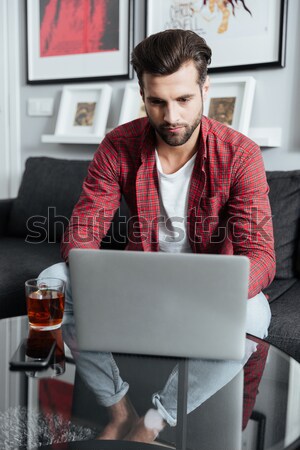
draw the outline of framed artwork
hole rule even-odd
[[[99,140],[105,136],[107,121],[110,105],[112,89],[110,85],[106,84],[91,84],[87,85],[72,85],[64,86],[61,99],[57,120],[55,131],[55,136],[92,137],[97,137]]]
[[[252,77],[239,77],[217,78],[211,77],[211,84],[209,89],[207,98],[204,104],[204,115],[205,115],[239,131],[244,134],[248,135],[252,109],[255,89],[255,79]]]
[[[147,0],[146,15],[146,31],[147,35],[167,29],[178,28],[193,30],[205,39],[212,50],[212,62],[210,66],[210,72],[218,72],[232,70],[246,70],[258,67],[284,67],[285,61],[287,6],[288,0],[226,0],[192,0],[188,2],[181,0]]]
[[[120,78],[132,78],[132,72],[129,62],[133,41],[133,0],[71,0],[67,1],[51,0],[27,0],[27,83],[45,83],[68,82]]]
[[[146,112],[145,110],[144,103],[140,94],[140,88],[137,82],[135,83],[127,84],[125,88],[124,93],[118,124],[120,125],[127,122],[146,116]]]

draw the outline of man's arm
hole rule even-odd
[[[106,234],[110,226],[111,221],[116,211],[120,204],[119,167],[119,161],[118,154],[112,143],[107,136],[100,145],[89,167],[87,176],[83,184],[82,192],[78,201],[73,210],[69,224],[64,234],[61,244],[61,252],[63,257],[67,262],[70,249],[75,248],[99,248],[102,240]]]
[[[253,147],[236,165],[234,181],[231,191],[230,199],[228,204],[229,222],[229,229],[233,244],[234,254],[247,256],[250,260],[249,298],[253,297],[270,284],[274,277],[276,268],[274,246],[272,219],[268,195],[269,190],[268,186],[260,148],[254,144]]]

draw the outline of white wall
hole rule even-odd
[[[22,165],[29,156],[47,156],[71,159],[91,159],[98,145],[82,144],[47,144],[41,142],[41,134],[53,134],[63,86],[62,84],[30,85],[26,84],[26,47],[25,2],[21,2],[20,9],[20,19],[21,27],[20,40],[20,45],[22,49],[21,72],[21,126],[22,148]],[[29,98],[54,98],[54,115],[51,117],[31,117],[27,115],[27,102]],[[125,83],[130,82],[130,80],[116,81],[109,82],[113,87],[112,101],[107,125],[109,129],[116,126],[121,105]],[[135,45],[144,38],[144,0],[137,0],[135,7],[135,16],[136,18],[134,27]]]
[[[256,80],[256,88],[250,127],[259,127],[282,128],[282,143],[280,148],[275,148],[263,149],[263,154],[266,170],[285,170],[300,169],[300,126],[299,115],[300,93],[300,30],[299,26],[300,12],[300,0],[289,0],[288,8],[287,31],[286,58],[286,64],[285,68],[268,69],[263,70],[258,68],[256,70],[235,72],[235,75],[252,75]]]
[[[263,150],[266,169],[271,170],[300,169],[300,128],[298,108],[300,101],[300,30],[299,26],[300,10],[300,0],[289,0],[289,5],[287,31],[287,44],[286,67],[282,68],[249,71],[236,73],[236,75],[253,75],[256,79],[256,90],[250,127],[282,127],[282,144],[281,148]],[[22,151],[22,164],[29,155],[44,155],[56,157],[75,158],[91,158],[97,146],[93,145],[77,145],[45,144],[41,143],[41,135],[54,133],[56,116],[61,94],[62,85],[26,85],[25,11],[24,2],[20,2],[20,14],[21,32],[20,43],[22,51],[21,70],[21,129]],[[55,101],[55,109],[53,117],[29,117],[26,112],[28,98],[34,97],[53,97]],[[114,88],[111,109],[108,122],[108,128],[116,125],[123,93],[124,82],[111,82]],[[144,36],[144,0],[137,0],[135,7],[135,43],[139,42]],[[232,76],[232,72],[222,75],[223,76]]]
[[[300,2],[297,0],[289,0],[288,10],[287,37],[286,68],[269,71],[256,72],[253,74],[257,80],[257,88],[252,119],[253,126],[267,126],[282,127],[282,143],[281,148],[264,150],[263,153],[265,164],[267,170],[287,170],[300,169],[300,126],[299,115],[300,93],[300,30],[299,26],[300,12]]]

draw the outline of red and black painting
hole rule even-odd
[[[40,57],[59,56],[104,52],[119,51],[119,0],[40,0]]]

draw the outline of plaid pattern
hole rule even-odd
[[[269,350],[270,344],[252,336],[248,336],[251,340],[256,342],[258,344],[255,352],[251,356],[244,367],[244,384],[243,407],[243,416],[242,429],[244,430],[246,427],[253,411],[258,393],[259,393],[259,386],[265,367]]]
[[[259,147],[243,135],[213,120],[202,117],[199,145],[191,180],[188,203],[187,229],[192,250],[196,253],[235,254],[250,257],[249,299],[271,283],[275,273],[275,262],[273,232],[266,177]],[[111,221],[123,195],[132,214],[128,224],[128,250],[151,251],[158,251],[159,193],[158,180],[154,152],[156,144],[155,134],[146,117],[130,122],[115,129],[106,136],[100,145],[89,167],[80,198],[74,209],[62,242],[62,255],[66,261],[70,248],[99,248],[102,240],[110,227]]]

